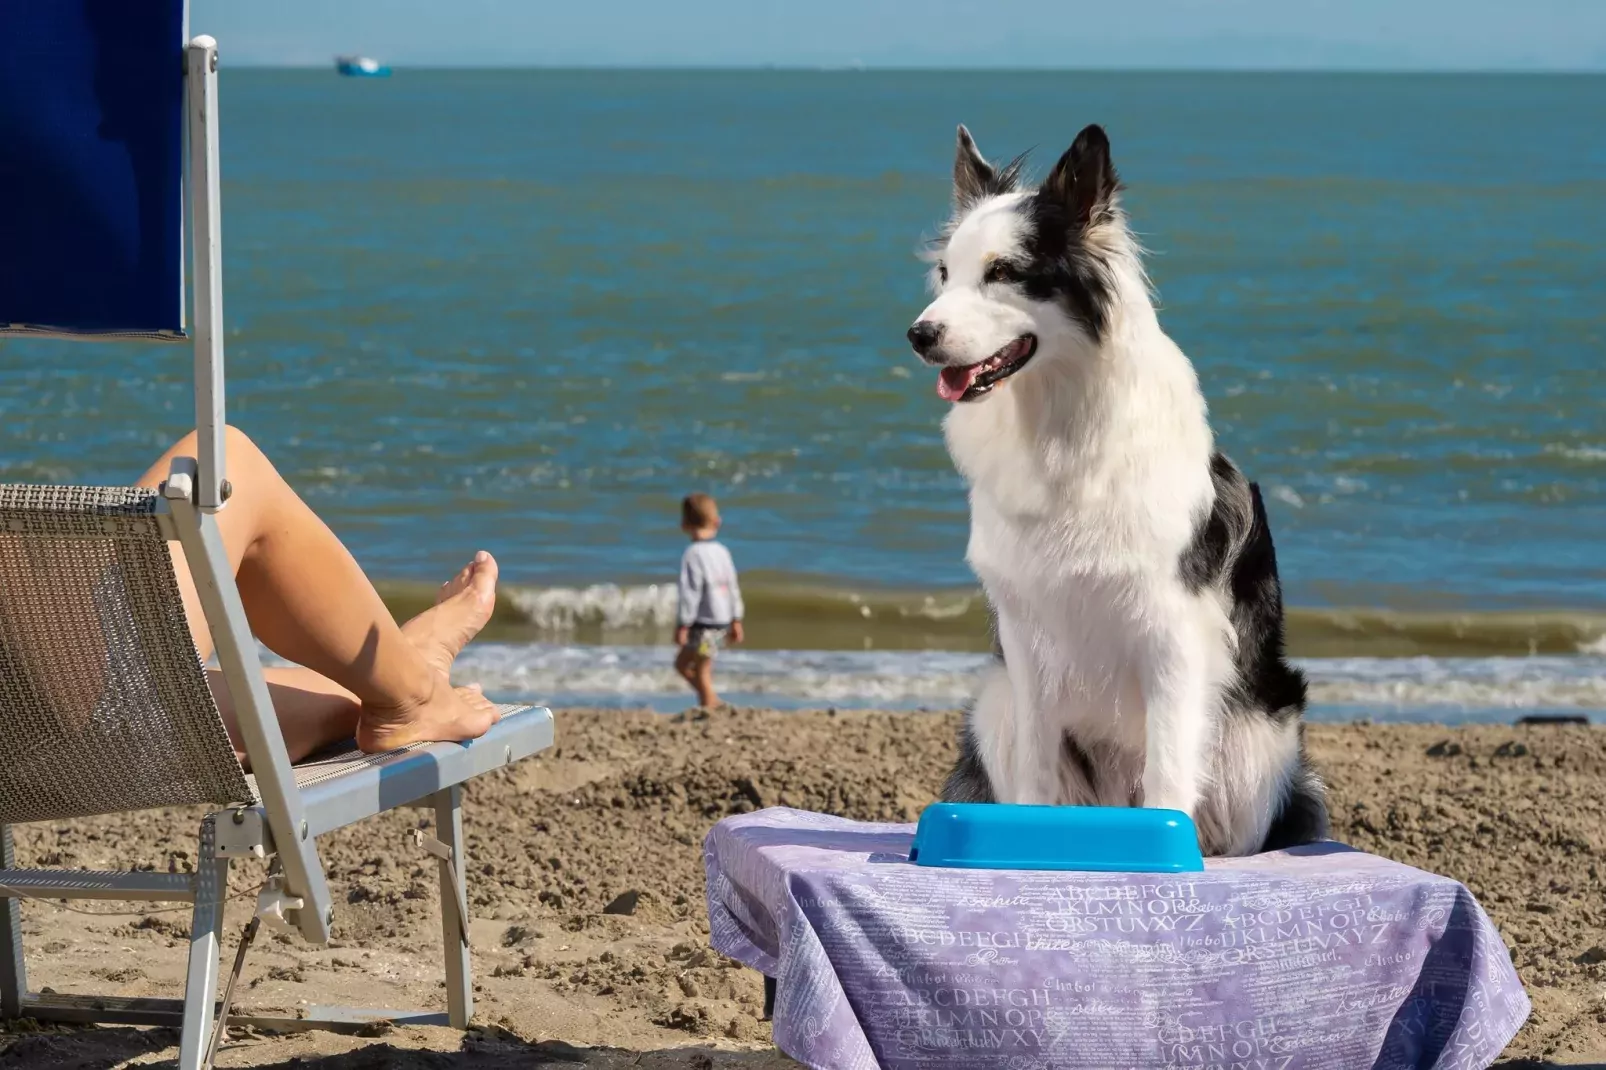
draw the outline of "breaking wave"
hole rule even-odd
[[[844,585],[771,573],[755,573],[742,577],[752,642],[760,648],[803,650],[953,650],[985,652],[990,644],[986,602],[975,588],[891,589]],[[1606,614],[1577,610],[1534,611],[1409,611],[1381,608],[1293,607],[1286,610],[1289,653],[1305,657],[1477,657],[1606,654]],[[599,584],[584,586],[503,586],[493,638],[641,645],[663,641],[674,625],[676,592],[673,584]],[[416,584],[381,584],[381,591],[399,615],[427,605],[430,590]]]

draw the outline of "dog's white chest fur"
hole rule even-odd
[[[1208,465],[1212,443],[1192,366],[1156,329],[1144,351],[1119,367],[1104,363],[1080,373],[1043,367],[1033,384],[1007,384],[981,404],[956,406],[944,424],[950,452],[971,485],[971,530],[967,557],[994,606],[1012,703],[986,706],[1002,723],[975,726],[992,740],[997,764],[1010,767],[1014,801],[1026,803],[1104,802],[1128,805],[1144,799],[1148,712],[1157,688],[1181,645],[1207,678],[1225,675],[1229,627],[1220,600],[1186,591],[1176,565],[1213,497]],[[1069,732],[1083,746],[1100,745],[1130,773],[1130,784],[1107,799],[1067,798],[1064,779],[1045,775],[1058,766],[1058,740]],[[1192,810],[1194,790],[1171,791],[1152,777],[1147,795],[1165,790],[1161,803]],[[1203,770],[1185,770],[1182,780],[1199,782]]]

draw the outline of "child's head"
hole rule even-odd
[[[682,502],[682,513],[681,528],[689,535],[694,537],[711,535],[719,530],[721,521],[716,502],[711,496],[703,493],[694,493],[685,497]]]

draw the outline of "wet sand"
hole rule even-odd
[[[408,1068],[505,1067],[777,1068],[796,1066],[769,1046],[758,975],[708,951],[700,840],[719,817],[779,803],[870,820],[912,820],[933,797],[953,754],[954,715],[750,710],[666,717],[642,711],[561,710],[558,746],[548,754],[472,784],[466,805],[477,1011],[474,1029],[392,1028],[369,1037],[236,1033],[219,1058],[220,1067]],[[1310,749],[1329,781],[1337,839],[1466,882],[1499,926],[1535,1007],[1500,1066],[1606,1064],[1606,730],[1583,727],[1447,727],[1360,725],[1310,727]],[[284,1014],[312,1002],[435,1008],[442,998],[435,863],[402,841],[424,813],[405,810],[320,840],[337,904],[334,942],[318,950],[277,936],[252,949],[240,995],[245,1010]],[[62,991],[177,996],[182,984],[188,912],[87,918],[46,903],[28,903],[24,915],[31,983]],[[190,867],[198,811],[176,810],[17,829],[21,864],[99,867],[138,862],[163,871]],[[0,1069],[159,1066],[176,1056],[176,1035],[168,1030],[23,1028],[0,1034]],[[244,895],[231,903],[226,959],[251,907]],[[260,881],[260,870],[236,865],[232,886],[246,892]],[[98,913],[118,904],[79,904]]]

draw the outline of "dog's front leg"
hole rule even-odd
[[[1206,774],[1206,753],[1212,730],[1213,711],[1209,694],[1209,661],[1202,637],[1184,623],[1186,614],[1174,614],[1166,628],[1153,636],[1143,674],[1145,710],[1145,766],[1142,782],[1144,806],[1175,809],[1193,816]]]
[[[1060,801],[1059,765],[1062,748],[1063,728],[1049,726],[1047,714],[1038,701],[1034,668],[1027,643],[1018,641],[1016,628],[1001,615],[999,622],[999,641],[1005,656],[1005,672],[1010,703],[1007,740],[1000,739],[999,751],[1005,759],[993,775],[995,791],[1000,802],[1034,805],[1053,805]]]
[[[985,791],[977,791],[974,770],[965,770],[964,754],[949,783],[952,792],[945,791],[944,801],[977,801],[1012,802],[1015,743],[1015,701],[1007,667],[1000,661],[989,666],[984,672],[970,710],[966,728],[975,759],[985,780]]]

